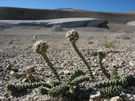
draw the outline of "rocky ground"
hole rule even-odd
[[[61,76],[62,79],[67,78],[70,73],[77,68],[83,70],[87,73],[87,69],[83,63],[74,51],[70,44],[70,42],[65,39],[65,34],[70,28],[63,29],[59,28],[54,28],[32,27],[14,27],[16,28],[4,29],[0,28],[0,100],[4,99],[8,101],[53,101],[51,100],[46,100],[49,98],[46,96],[42,96],[35,91],[31,92],[26,95],[19,95],[19,97],[15,97],[10,95],[5,89],[5,85],[9,82],[15,82],[15,80],[12,76],[13,73],[18,72],[24,70],[29,66],[34,66],[38,75],[39,75],[41,80],[48,81],[52,78],[54,78],[46,63],[44,61],[41,56],[33,52],[32,47],[33,43],[37,40],[46,40],[49,45],[49,49],[47,53],[51,61],[54,65],[58,72]],[[135,76],[135,32],[131,26],[131,28],[124,26],[117,28],[113,29],[113,28],[108,29],[92,28],[74,28],[80,33],[80,37],[77,43],[78,47],[92,68],[92,70],[97,80],[102,80],[105,78],[98,66],[97,56],[96,54],[97,50],[102,49],[106,50],[107,54],[103,62],[108,72],[111,72],[113,66],[117,66],[119,75],[127,74],[131,74]],[[124,97],[129,101],[135,101],[135,88],[134,88],[127,93],[123,93]],[[104,45],[110,43],[111,41],[112,45],[110,48],[106,48]],[[34,36],[38,37],[35,40]],[[113,101],[120,101],[118,100],[110,100]],[[94,101],[91,98],[90,101]],[[105,101],[111,101],[106,99]],[[109,26],[114,26],[113,24]],[[56,99],[53,100],[56,101]],[[98,100],[101,101],[103,100]]]

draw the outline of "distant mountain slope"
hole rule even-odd
[[[66,10],[62,9],[64,10],[58,9],[54,10],[34,9],[18,8],[8,7],[0,7],[0,20],[35,20],[52,19],[62,18],[77,17],[85,17],[98,18],[105,19],[112,23],[127,23],[129,21],[135,20],[135,13],[114,13],[98,12],[87,11],[81,10],[83,11],[79,10]]]

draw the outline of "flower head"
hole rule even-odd
[[[98,56],[102,61],[103,59],[103,57],[104,59],[106,55],[105,51],[101,50],[99,50],[98,52]]]
[[[39,41],[38,41],[34,43],[32,48],[34,52],[35,52],[42,55],[42,54],[46,53],[49,46],[48,45],[46,41],[41,40]]]
[[[73,30],[71,30],[67,32],[65,38],[66,36],[67,40],[71,41],[72,42],[76,42],[79,38],[79,33],[75,30],[71,29]]]

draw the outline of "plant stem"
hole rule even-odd
[[[60,81],[59,75],[58,74],[56,70],[53,66],[48,57],[45,53],[44,55],[42,55],[47,64],[50,68],[57,79]]]
[[[71,42],[72,45],[74,49],[79,56],[82,60],[86,66],[88,70],[89,74],[92,79],[94,79],[94,75],[93,75],[90,67],[88,63],[82,55],[78,48],[77,47],[75,43],[76,42]]]
[[[102,61],[103,60],[99,58],[99,65],[102,71],[107,78],[110,79],[110,74],[108,73],[107,72],[103,65]]]

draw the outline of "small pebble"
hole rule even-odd
[[[97,90],[93,90],[90,95],[90,99],[95,99],[93,100],[98,99],[101,97],[101,92]]]
[[[123,99],[121,97],[117,96],[115,97],[113,97],[109,100],[112,101],[123,101]]]

